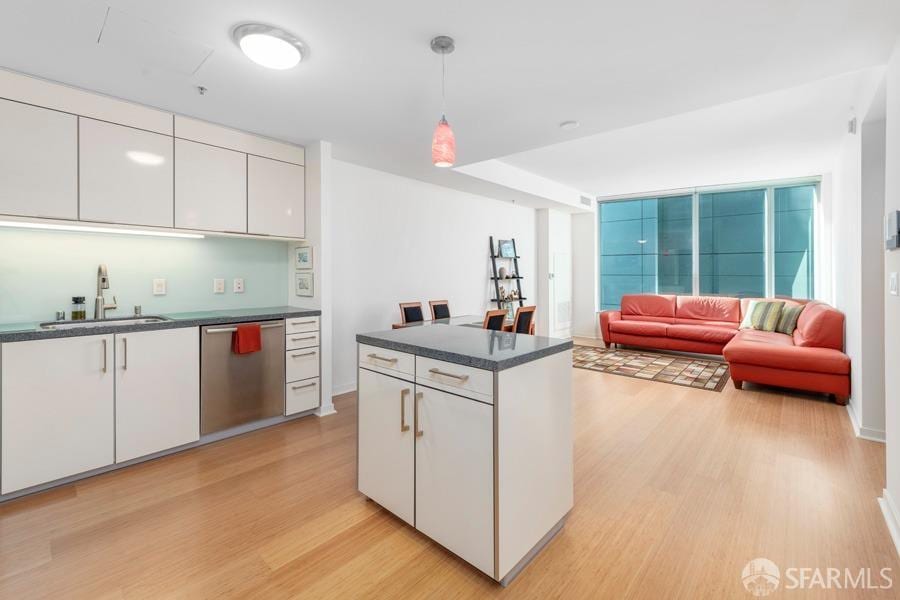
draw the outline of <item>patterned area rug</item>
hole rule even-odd
[[[690,387],[720,392],[729,379],[729,369],[727,363],[712,359],[702,359],[686,356],[645,351],[596,347],[575,345],[573,353],[573,367]]]

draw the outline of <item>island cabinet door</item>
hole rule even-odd
[[[416,386],[416,528],[429,537],[489,575],[494,577],[493,468],[493,406],[484,403],[428,388]]]
[[[410,524],[414,526],[414,440],[412,427],[413,415],[413,394],[414,384],[364,369],[359,369],[358,394],[358,489],[363,494]]]

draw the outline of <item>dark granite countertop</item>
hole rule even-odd
[[[574,343],[569,340],[486,330],[479,328],[449,324],[445,326],[434,325],[427,327],[413,327],[356,335],[357,342],[425,357],[492,371],[500,371],[571,349]]]
[[[168,319],[157,323],[137,324],[124,326],[104,324],[93,327],[66,329],[41,329],[39,322],[11,324],[0,324],[0,343],[57,338],[157,330],[268,320],[321,315],[321,310],[284,306],[272,307],[217,310],[175,313],[147,314],[144,318],[156,316]],[[109,318],[110,321],[133,317]]]

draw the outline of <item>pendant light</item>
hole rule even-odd
[[[455,42],[450,36],[438,36],[431,40],[430,46],[433,51],[441,55],[442,65],[442,116],[434,131],[432,143],[432,159],[434,166],[444,168],[452,167],[456,158],[456,147],[454,134],[446,118],[445,111],[445,56],[455,50]]]

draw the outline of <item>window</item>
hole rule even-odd
[[[660,199],[650,198],[610,203],[602,206],[600,213],[600,241],[601,305],[604,309],[617,307],[622,294],[645,293],[672,293],[691,294],[692,288],[692,195]]]
[[[777,185],[738,189],[699,189],[690,194],[600,202],[598,211],[599,239],[599,302],[602,310],[618,309],[622,294],[645,293],[720,295],[743,297],[786,296],[812,299],[814,291],[814,214],[818,183],[808,182],[796,185]]]
[[[719,193],[703,193],[699,195],[700,215],[699,251],[700,255],[700,294],[745,297],[765,297],[765,207],[766,189],[723,192]]]

